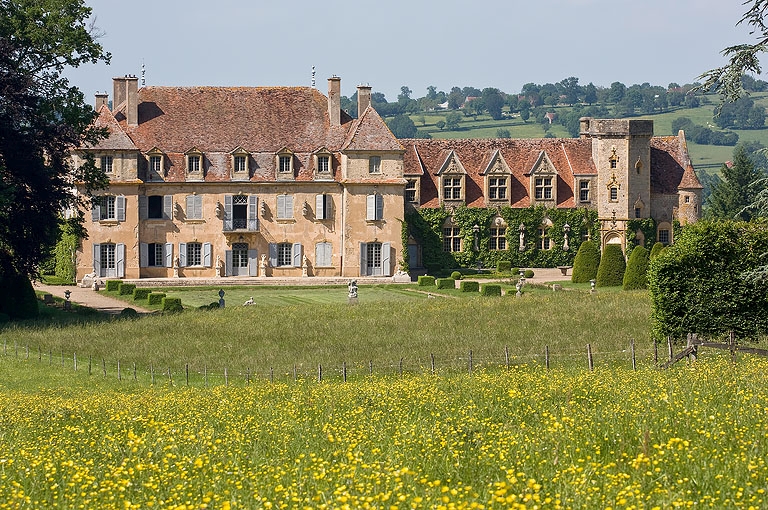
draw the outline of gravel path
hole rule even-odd
[[[57,286],[47,285],[35,282],[33,285],[36,290],[47,292],[58,297],[65,298],[64,290],[71,290],[70,300],[75,303],[99,310],[101,312],[111,314],[118,314],[125,308],[129,307],[134,309],[140,313],[151,313],[151,311],[142,307],[119,300],[88,288],[82,288],[74,285],[68,286]]]

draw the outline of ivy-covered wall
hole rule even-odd
[[[636,236],[637,230],[641,231],[645,239],[644,244],[645,247],[650,250],[655,243],[657,238],[657,222],[652,218],[647,218],[643,219],[630,219],[627,224],[627,231],[626,235],[627,239],[627,246],[626,253],[630,253],[635,246],[640,245]]]
[[[460,267],[475,267],[480,261],[484,267],[495,267],[500,260],[508,261],[515,267],[555,267],[561,265],[571,265],[582,240],[582,232],[592,239],[599,239],[599,224],[597,220],[597,212],[586,209],[548,209],[542,206],[526,208],[473,208],[462,206],[451,212],[443,208],[414,210],[406,213],[402,234],[404,254],[408,254],[407,245],[410,236],[421,246],[423,267],[431,274]],[[462,240],[462,252],[443,252],[443,229],[447,219],[453,215],[453,226],[459,227]],[[497,215],[504,219],[507,226],[506,235],[507,250],[490,250],[490,230],[494,219]],[[539,229],[547,217],[553,225],[546,232],[551,242],[551,250],[539,249]],[[519,251],[519,227],[521,223],[525,225],[525,251]],[[569,251],[563,250],[564,238],[563,225],[570,224]],[[478,250],[474,251],[474,225],[479,225]],[[404,270],[409,270],[407,256],[401,263]]]

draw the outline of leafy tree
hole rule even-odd
[[[448,108],[454,110],[460,108],[463,104],[466,98],[466,97],[461,91],[458,87],[453,87],[451,91],[448,95]]]
[[[621,246],[617,244],[607,244],[604,249],[597,272],[596,283],[596,287],[601,287],[622,286],[626,267],[626,263]]]
[[[574,77],[569,77],[558,83],[561,92],[564,96],[564,103],[567,104],[572,105],[578,102],[578,98],[582,93],[582,88],[578,82],[578,78]]]
[[[511,134],[509,129],[503,128],[498,128],[496,132],[496,137],[498,138],[502,138],[507,139],[511,138]]]
[[[386,123],[396,138],[414,138],[417,132],[417,128],[409,116],[405,115],[397,115]]]
[[[740,143],[734,150],[732,165],[725,164],[721,167],[722,181],[713,188],[707,203],[707,216],[711,218],[750,220],[753,216],[750,207],[755,198],[766,187],[761,179],[763,175],[756,169],[744,145]]]
[[[462,119],[461,114],[457,112],[451,112],[447,114],[445,121],[445,127],[449,130],[457,130]]]
[[[426,98],[433,101],[437,99],[437,90],[435,86],[431,85],[427,87],[427,93]]]
[[[520,105],[520,117],[523,121],[525,124],[530,117],[530,107],[529,103],[523,101]]]
[[[663,243],[659,242],[656,242],[652,247],[649,257],[652,260],[659,256],[661,252],[665,247]]]
[[[442,131],[445,127],[446,126],[446,122],[444,120],[440,120],[436,122],[436,127]]]
[[[73,87],[61,74],[65,67],[75,67],[88,62],[109,61],[110,57],[96,40],[99,36],[86,23],[92,11],[80,0],[17,0],[0,2],[0,146],[0,273],[8,284],[36,276],[39,264],[48,257],[58,235],[59,211],[88,205],[71,192],[71,178],[84,182],[87,193],[106,184],[106,176],[97,170],[91,159],[77,170],[71,167],[70,150],[74,147],[96,143],[105,133],[92,125],[95,113],[80,91]],[[3,293],[13,294],[15,287],[3,284]],[[82,235],[82,218],[76,218],[74,224]]]
[[[398,96],[398,102],[407,102],[411,100],[411,97],[412,91],[410,88],[406,86],[402,86],[401,88],[401,92]]]
[[[690,118],[686,117],[678,117],[672,120],[671,125],[672,134],[675,135],[681,130],[687,130],[693,127],[694,123]]]
[[[636,246],[630,254],[623,280],[623,290],[629,290],[646,289],[648,284],[647,278],[647,274],[650,261],[650,255],[647,249],[642,246]]]
[[[584,102],[590,105],[594,104],[598,101],[597,90],[595,86],[590,82],[584,89],[585,96],[584,97]]]
[[[600,252],[598,247],[591,241],[584,241],[580,246],[574,260],[572,276],[572,282],[577,283],[585,283],[596,278],[598,269],[600,262]]]
[[[617,81],[612,83],[610,87],[609,101],[613,103],[618,103],[622,101],[626,92],[626,86],[622,83]]]
[[[497,88],[487,88],[482,91],[482,98],[485,108],[494,120],[500,120],[502,117],[502,108],[504,104],[504,96]]]
[[[734,127],[740,129],[749,129],[762,128],[765,123],[765,109],[755,105],[751,98],[743,97],[732,103],[723,104],[720,109],[719,114],[714,116],[714,121],[717,126],[721,128]]]

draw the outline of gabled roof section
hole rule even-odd
[[[545,174],[550,175],[558,173],[556,168],[547,154],[545,150],[541,150],[534,164],[527,173],[530,174]]]
[[[404,175],[409,176],[419,176],[424,175],[425,171],[424,164],[418,150],[417,146],[413,144],[407,144],[403,158],[404,164]]]
[[[688,153],[686,140],[682,130],[677,136],[651,137],[651,191],[655,193],[675,194],[679,188],[692,189],[699,189],[703,188],[696,175]]]
[[[495,149],[492,153],[485,168],[480,172],[480,175],[493,174],[510,174],[511,172],[506,162],[501,154],[499,149]]]
[[[391,151],[401,152],[405,150],[398,140],[392,133],[383,120],[373,107],[369,106],[363,113],[354,123],[342,148],[345,151]]]
[[[94,122],[94,126],[98,128],[105,128],[108,133],[107,138],[100,140],[96,145],[85,147],[89,149],[106,150],[139,150],[129,136],[125,133],[109,109],[106,105],[102,105],[98,111],[98,115]]]
[[[467,172],[463,165],[459,159],[455,151],[450,151],[445,158],[445,160],[436,173],[436,175],[451,174],[467,174]]]

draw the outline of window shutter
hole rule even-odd
[[[233,231],[233,199],[232,195],[225,195],[224,220],[224,231]]]
[[[327,219],[325,208],[325,194],[321,194],[316,196],[315,211],[315,218],[320,220]]]
[[[285,218],[285,200],[286,196],[284,195],[278,195],[277,198],[277,219],[281,219]]]
[[[173,267],[173,243],[165,243],[164,249],[165,267]]]
[[[144,195],[138,195],[139,218],[140,220],[144,220],[148,219],[148,197]]]
[[[125,277],[125,244],[120,243],[116,245],[116,265],[117,277],[121,278]]]
[[[195,212],[195,195],[189,195],[186,197],[186,201],[185,214],[187,219],[196,219]]]
[[[116,209],[117,221],[121,222],[125,222],[126,208],[126,197],[121,195],[116,197]]]
[[[391,247],[390,243],[382,243],[382,276],[391,276],[391,254],[390,256]]]
[[[257,250],[253,249],[248,250],[248,260],[249,276],[257,276],[258,272],[258,262],[257,258],[258,254]]]
[[[202,262],[204,267],[212,267],[212,247],[211,243],[203,243],[202,248],[202,258],[203,258]]]
[[[233,276],[233,250],[225,250],[225,276]]]
[[[360,246],[360,276],[367,276],[367,243],[362,243],[361,241]]]
[[[179,266],[182,267],[186,267],[187,263],[187,247],[186,243],[180,243],[179,246]]]
[[[248,198],[248,231],[258,231],[259,227],[258,222],[258,197],[255,195],[250,195]]]
[[[148,267],[148,243],[140,243],[139,262],[140,267]]]
[[[291,195],[285,195],[285,218],[288,219],[293,218],[293,208],[294,206],[293,201],[294,197]]]
[[[277,265],[278,259],[277,261],[278,253],[278,248],[276,243],[269,243],[269,262],[271,267],[277,267]]]
[[[100,244],[93,244],[93,270],[97,277],[101,276],[101,261],[100,254],[101,256],[100,248]]]
[[[173,218],[173,195],[165,195],[163,198],[163,213],[164,219],[169,220]]]
[[[375,198],[376,204],[376,214],[375,219],[378,220],[382,220],[383,218],[383,209],[384,205],[383,200],[383,195],[379,194],[375,194],[376,200]]]
[[[375,220],[376,207],[376,194],[367,195],[367,201],[366,220],[371,221]]]
[[[293,265],[295,267],[302,267],[302,247],[301,243],[294,243],[292,247],[292,251]]]
[[[315,265],[319,267],[327,267],[331,266],[331,243],[323,242],[325,243],[318,243],[316,246]]]
[[[101,198],[95,197],[91,200],[93,200],[92,205],[92,218],[91,218],[93,222],[98,222],[100,219],[100,207],[99,203],[100,199]]]
[[[194,210],[195,216],[193,216],[197,219],[203,219],[202,198],[204,198],[200,195],[194,195]]]

